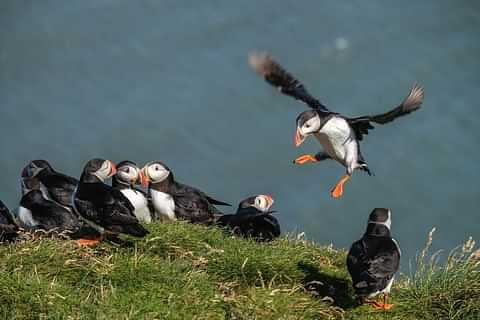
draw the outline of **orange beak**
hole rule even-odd
[[[267,203],[267,210],[269,210],[273,204],[274,202],[273,197],[269,195],[264,195],[262,196],[266,199]]]
[[[298,128],[296,129],[295,138],[295,147],[299,147],[303,142],[305,138],[304,137],[300,132]]]
[[[140,177],[141,183],[144,188],[147,188],[149,185],[150,180],[149,180],[148,176],[145,171],[145,168],[143,168],[140,172]]]
[[[139,171],[138,172],[138,176],[136,181],[135,184],[143,185],[144,177],[144,176],[141,170]]]
[[[116,166],[113,162],[109,160],[111,167],[110,177],[114,176],[117,172]]]

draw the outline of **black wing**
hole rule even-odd
[[[424,91],[422,87],[416,84],[412,88],[409,94],[401,104],[395,108],[385,113],[371,116],[365,116],[354,118],[347,119],[347,120],[355,132],[358,140],[362,140],[363,135],[367,135],[369,130],[374,128],[371,122],[379,124],[385,124],[391,122],[397,118],[404,116],[410,113],[419,109],[423,101],[424,95]]]
[[[61,173],[56,172],[42,177],[41,180],[42,184],[44,184],[47,189],[53,200],[65,206],[72,206],[72,196],[78,184],[78,180],[72,177],[65,175]]]
[[[179,193],[186,194],[191,193],[189,194],[194,194],[207,200],[210,204],[215,205],[228,206],[232,206],[231,204],[218,200],[215,199],[211,197],[204,192],[194,187],[190,186],[180,183],[177,182],[177,190],[179,190]]]
[[[194,223],[201,223],[208,224],[212,223],[215,217],[213,216],[220,214],[220,213],[214,206],[210,204],[208,200],[199,193],[194,193],[190,192],[186,193],[180,193],[178,192],[170,195],[174,198],[175,208],[175,213],[177,217],[183,219],[188,220]]]
[[[252,53],[249,57],[249,63],[253,69],[265,79],[268,83],[277,88],[284,94],[288,95],[307,104],[309,107],[324,113],[331,113],[325,105],[324,105],[317,99],[310,95],[304,85],[297,79],[287,71],[267,53]]]

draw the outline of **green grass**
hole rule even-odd
[[[135,246],[124,248],[106,242],[93,249],[78,247],[75,242],[49,238],[24,241],[0,246],[0,319],[433,319],[480,319],[480,263],[473,250],[471,242],[453,252],[445,264],[439,264],[435,258],[429,259],[426,253],[420,255],[416,272],[410,276],[403,276],[396,282],[391,299],[396,306],[390,311],[376,311],[367,306],[356,307],[349,277],[345,267],[346,252],[329,247],[320,246],[304,240],[283,238],[268,244],[259,244],[249,240],[231,238],[216,229],[182,223],[149,226],[151,233],[146,239],[135,242]]]

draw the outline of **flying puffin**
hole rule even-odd
[[[366,231],[362,238],[352,244],[347,257],[347,266],[353,282],[353,288],[357,296],[360,303],[368,303],[377,309],[390,309],[393,305],[387,303],[387,296],[390,292],[394,279],[394,275],[399,269],[401,252],[398,243],[392,238],[390,233],[391,221],[391,210],[383,208],[376,208],[370,214]],[[368,300],[380,294],[383,294],[383,302]]]
[[[50,199],[64,206],[72,208],[72,197],[79,180],[54,170],[50,164],[45,160],[33,160],[22,170],[22,178],[37,178],[40,182],[41,189],[46,198]]]
[[[94,237],[99,235],[98,231],[87,225],[79,218],[77,214],[68,207],[62,205],[50,199],[46,198],[41,189],[41,182],[35,177],[30,178],[24,178],[22,181],[22,196],[17,216],[22,228],[32,231],[39,230],[63,232],[67,231],[66,235],[73,239]]]
[[[0,241],[11,241],[15,239],[18,235],[18,227],[13,218],[9,210],[1,200],[0,203]]]
[[[241,201],[237,210],[236,214],[228,214],[220,216],[217,221],[217,225],[225,228],[233,234],[248,238],[252,238],[258,241],[270,241],[280,236],[281,231],[280,226],[276,218],[271,214],[276,211],[269,211],[274,202],[272,197],[268,195],[257,195],[245,199]]]
[[[155,161],[146,164],[142,169],[144,180],[144,186],[148,186],[149,193],[155,213],[163,219],[172,221],[178,219],[182,219],[187,220],[193,223],[210,224],[214,222],[215,216],[221,214],[213,205],[231,206],[230,204],[213,199],[200,190],[175,181],[172,172],[166,165],[159,161]]]
[[[141,171],[134,162],[128,161],[123,161],[117,164],[117,172],[112,179],[112,187],[121,191],[124,196],[128,199],[135,208],[134,213],[138,220],[145,223],[150,223],[152,220],[152,215],[150,211],[149,204],[146,194],[141,190],[135,188],[135,185],[142,184],[143,179],[143,175]]]
[[[288,95],[307,104],[311,109],[300,113],[296,120],[295,146],[298,147],[309,135],[314,135],[322,146],[324,150],[314,155],[302,155],[293,161],[297,164],[303,164],[307,162],[318,162],[328,159],[332,159],[343,165],[346,169],[346,174],[342,177],[331,191],[331,195],[335,198],[341,197],[343,193],[343,186],[350,178],[355,169],[365,170],[371,176],[369,168],[360,151],[360,141],[373,127],[372,123],[385,124],[390,122],[397,118],[408,114],[420,108],[424,97],[424,91],[422,87],[414,85],[409,94],[399,106],[385,113],[371,116],[365,116],[350,118],[330,110],[318,100],[309,94],[304,85],[287,71],[269,55],[265,53],[252,53],[249,58],[250,65],[271,85],[278,88],[283,94]]]
[[[133,213],[135,209],[125,196],[118,190],[104,183],[105,180],[116,174],[116,167],[112,161],[100,159],[91,159],[85,166],[77,188],[74,194],[74,208],[83,218],[104,232],[104,236],[108,236],[108,233],[115,235],[122,233],[138,237],[143,237],[149,233],[139,222]],[[103,236],[96,239],[90,240],[83,239],[79,244],[88,245],[94,245],[104,238]]]

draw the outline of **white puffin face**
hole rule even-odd
[[[116,169],[114,165],[111,161],[107,160],[105,160],[99,169],[93,173],[96,177],[102,181],[102,182],[114,175],[116,173]]]
[[[257,209],[262,212],[264,212],[268,211],[271,207],[273,205],[274,201],[272,197],[268,195],[259,195],[255,197],[255,198],[253,206]]]
[[[316,115],[303,123],[303,125],[298,128],[299,131],[302,136],[306,136],[316,132],[319,131],[321,122],[320,117]]]
[[[170,171],[161,164],[157,162],[148,165],[144,167],[144,174],[147,179],[152,183],[156,183],[160,182],[164,180],[169,176],[170,172]]]
[[[122,166],[117,168],[117,173],[116,175],[118,179],[131,185],[133,185],[139,182],[140,180],[140,169],[134,166],[130,165],[124,165]]]

